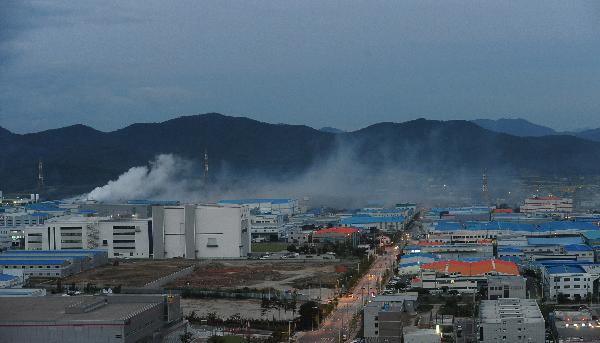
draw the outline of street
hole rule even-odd
[[[387,247],[385,256],[377,256],[368,272],[360,279],[352,290],[352,296],[344,297],[339,298],[338,306],[315,331],[299,332],[297,335],[297,341],[309,343],[314,342],[341,342],[344,335],[350,336],[353,331],[349,324],[355,314],[361,310],[363,301],[365,304],[372,294],[377,294],[377,283],[380,282],[386,271],[392,268],[395,260],[395,252],[393,247]]]

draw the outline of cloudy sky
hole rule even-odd
[[[267,121],[355,129],[380,121],[403,121],[421,117],[433,119],[459,119],[520,117],[558,129],[600,127],[600,1],[451,1],[376,1],[186,0],[178,1],[58,1],[1,0],[0,5],[0,126],[22,133],[81,123],[103,130],[112,130],[136,122],[160,121],[182,115],[215,112]]]

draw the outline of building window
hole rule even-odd
[[[566,278],[566,277],[562,280],[565,282],[570,281],[570,278]]]
[[[215,238],[208,238],[207,241],[207,247],[218,247],[217,239]]]

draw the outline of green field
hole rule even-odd
[[[251,247],[251,251],[260,253],[261,252],[276,252],[283,251],[287,250],[288,244],[286,243],[252,243]]]

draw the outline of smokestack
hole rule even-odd
[[[205,147],[204,156],[204,161],[203,165],[204,169],[203,180],[205,185],[207,184],[208,178],[209,165],[208,162],[208,155],[207,150]]]
[[[40,157],[38,164],[38,177],[37,179],[38,193],[42,193],[41,192],[44,186],[43,166],[43,163],[41,158]]]

